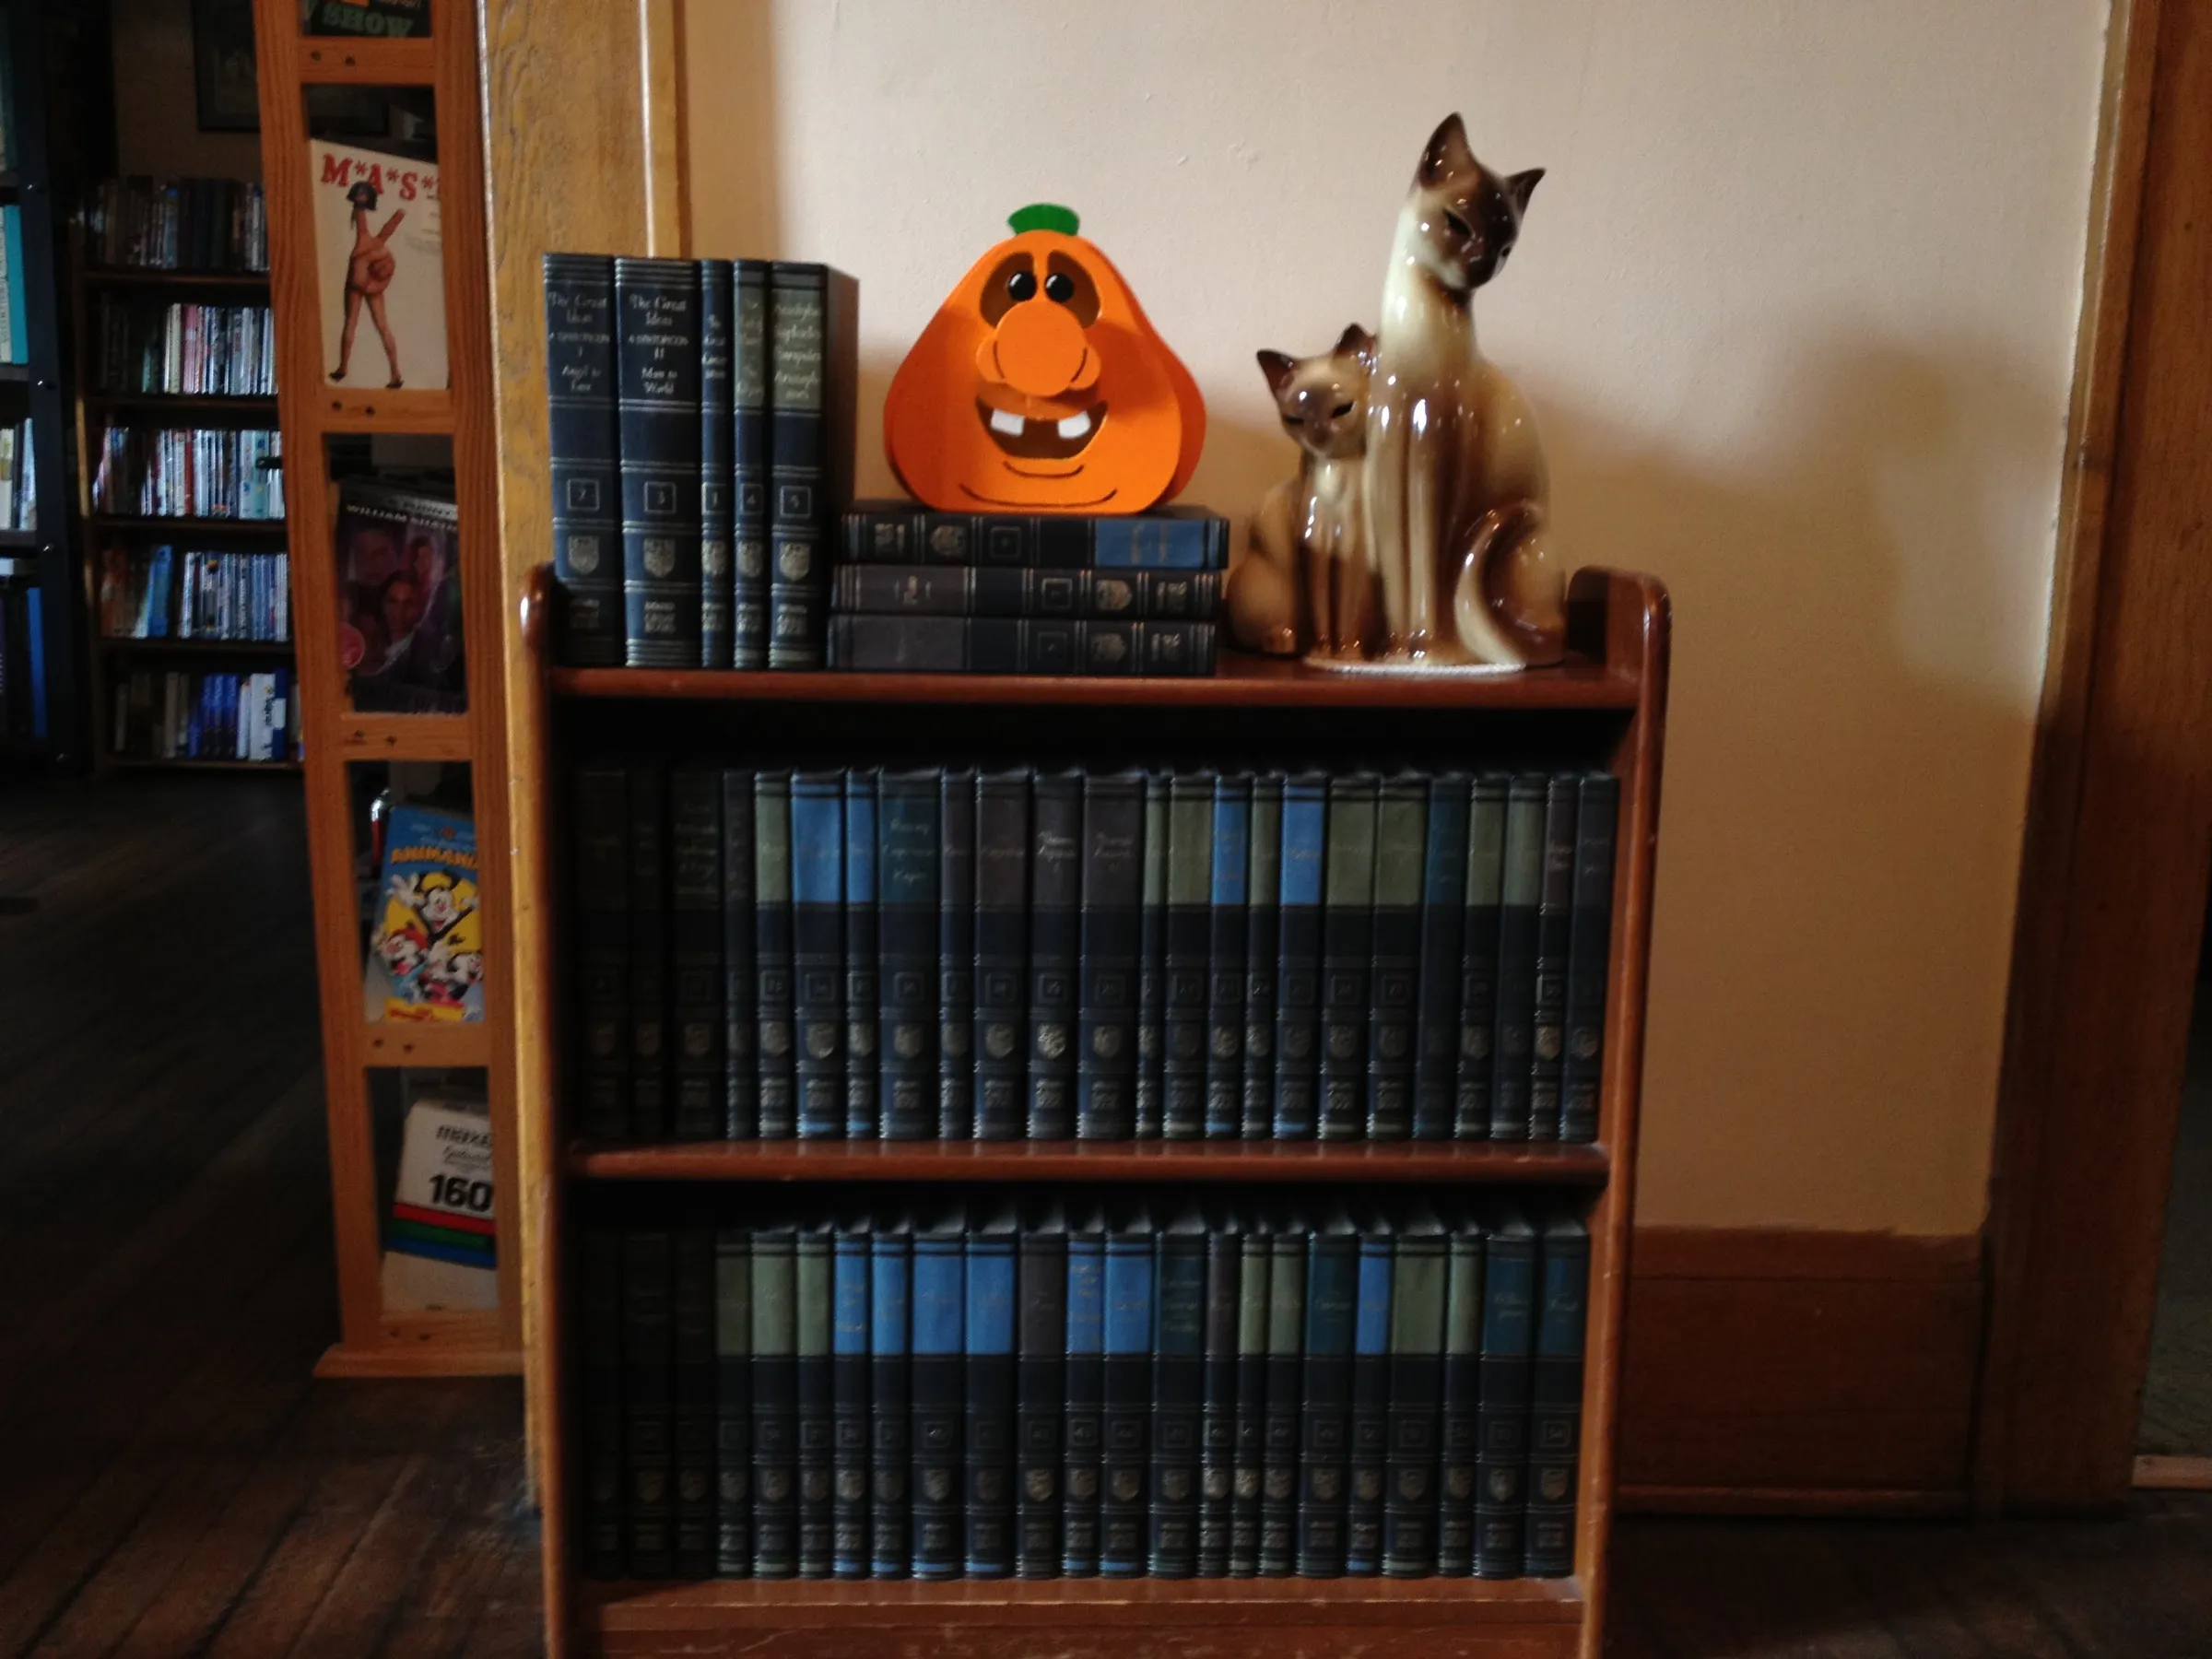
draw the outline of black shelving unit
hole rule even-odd
[[[46,7],[37,0],[0,0],[0,21],[7,30],[9,85],[0,90],[11,109],[14,146],[8,171],[0,173],[0,199],[20,207],[23,291],[29,361],[0,371],[0,420],[27,415],[32,426],[32,477],[38,502],[36,528],[0,537],[0,582],[36,584],[40,591],[46,720],[44,736],[6,745],[9,753],[66,768],[82,764],[87,753],[74,566],[68,519],[67,434],[61,355],[65,331],[60,310],[57,206],[49,147]]]

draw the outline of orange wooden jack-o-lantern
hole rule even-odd
[[[944,301],[895,374],[885,402],[885,439],[890,465],[909,491],[937,511],[1136,513],[1173,496],[1190,480],[1203,444],[1206,411],[1194,379],[1159,335],[1116,269],[1095,245],[1077,235],[1078,218],[1065,207],[1037,204],[1011,216],[1012,236],[987,251]]]

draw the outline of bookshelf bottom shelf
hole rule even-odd
[[[1580,1651],[1586,1606],[1579,1579],[1547,1580],[1302,1580],[959,1581],[943,1583],[723,1581],[676,1583],[583,1583],[577,1589],[575,1627],[583,1651],[618,1654],[732,1654],[886,1659],[925,1652],[970,1659],[1019,1659],[1048,1653],[1059,1659],[1222,1659],[1240,1654],[1291,1659],[1474,1654],[1488,1659],[1562,1659]]]

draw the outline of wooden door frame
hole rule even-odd
[[[2129,1488],[2212,843],[2212,471],[2204,461],[2212,434],[2212,13],[2180,0],[2113,0],[2046,672],[2027,811],[1992,1184],[1989,1261],[1992,1283],[1975,1448],[1974,1493],[1980,1511],[2095,1509],[2121,1503]]]

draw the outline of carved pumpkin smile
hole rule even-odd
[[[1141,512],[1176,494],[1194,471],[1204,435],[1204,406],[1188,371],[1159,338],[1113,266],[1096,246],[1076,235],[1077,218],[1065,208],[1038,206],[1013,216],[1014,234],[985,252],[940,307],[895,374],[885,401],[884,441],[893,470],[912,494],[940,511],[972,510],[977,505],[1024,512]]]
[[[979,397],[975,407],[992,441],[1006,455],[1029,460],[1067,460],[1081,454],[1098,436],[1105,420],[1108,406],[1102,400],[1063,418],[1035,418],[994,406]],[[1028,476],[1073,476],[1068,474],[1031,474]]]

